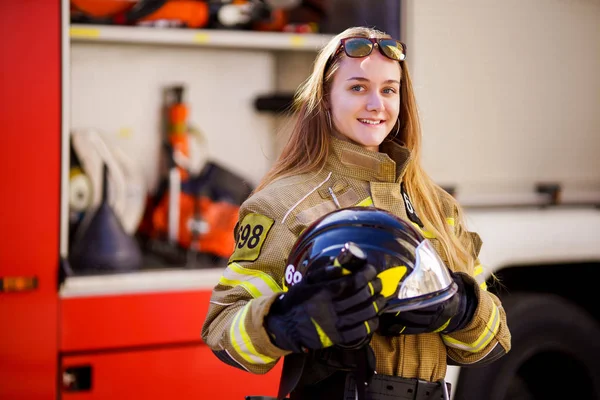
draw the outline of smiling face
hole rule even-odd
[[[400,81],[401,73],[399,63],[384,56],[374,49],[368,57],[360,58],[351,58],[343,56],[332,80],[329,99],[329,104],[333,125],[338,134],[344,139],[351,141],[373,151],[378,151],[379,146],[394,127],[398,119],[400,104]]]

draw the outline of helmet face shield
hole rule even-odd
[[[393,312],[406,311],[436,304],[446,300],[456,293],[457,288],[447,268],[429,241],[425,239],[417,246],[416,251],[415,267],[408,277],[401,283],[395,298],[391,299],[385,312]]]

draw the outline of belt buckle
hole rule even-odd
[[[443,377],[438,382],[441,386],[444,400],[450,400],[450,398],[447,385]]]
[[[432,400],[435,398],[433,396],[438,389],[438,385],[441,390],[442,394],[441,399],[446,400],[450,400],[447,384],[443,378],[435,382],[431,382],[420,379],[417,380],[416,388],[416,392],[414,398],[416,400]]]

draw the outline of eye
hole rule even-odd
[[[395,88],[391,87],[387,88],[386,88],[382,91],[386,94],[396,94],[397,92],[397,90]]]
[[[355,85],[350,88],[351,91],[360,92],[364,90],[365,90],[364,86],[360,85]]]

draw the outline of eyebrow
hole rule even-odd
[[[366,78],[362,77],[352,77],[346,80],[349,81],[354,80],[358,81],[365,82],[370,82],[370,80]],[[384,81],[384,83],[395,83],[399,85],[400,85],[400,82],[397,80],[391,79],[387,79],[389,80]]]

